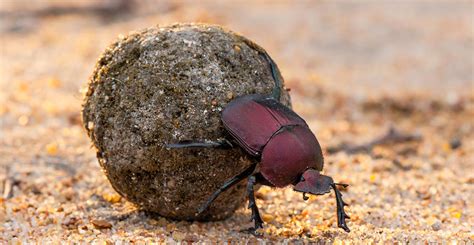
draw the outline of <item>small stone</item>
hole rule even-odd
[[[181,241],[185,239],[186,238],[186,234],[182,232],[178,231],[174,231],[172,235],[173,239],[177,241]]]
[[[91,222],[94,226],[95,228],[100,229],[108,229],[112,227],[112,224],[104,220],[94,219],[92,220],[91,221]]]
[[[229,92],[226,94],[226,98],[229,100],[231,100],[235,97],[234,96],[233,92]]]
[[[47,145],[46,146],[46,150],[49,155],[57,155],[58,151],[58,147],[57,143],[51,143]]]
[[[64,197],[65,200],[70,201],[76,196],[76,194],[72,188],[69,188],[61,191],[62,197]]]
[[[431,228],[435,231],[439,231],[441,228],[441,222],[438,220],[434,222],[431,226]]]
[[[176,230],[176,224],[172,223],[168,223],[166,226],[166,230],[169,232],[171,232],[175,230]]]
[[[23,115],[19,117],[18,120],[18,124],[22,126],[26,126],[27,125],[29,121],[29,117],[25,115]]]
[[[264,221],[264,222],[269,223],[274,220],[274,216],[270,214],[263,214],[262,217]]]
[[[121,198],[121,196],[115,193],[109,194],[108,192],[107,194],[103,194],[102,197],[107,201],[111,203],[116,203],[120,202]]]
[[[198,241],[198,238],[194,235],[189,234],[185,236],[184,241],[192,243]]]
[[[77,228],[77,226],[81,223],[79,219],[76,217],[66,217],[64,221],[62,222],[62,226],[68,229],[73,229]]]
[[[150,219],[149,222],[150,225],[161,227],[166,227],[168,223],[166,219],[164,218],[159,218],[158,220],[154,219]]]
[[[238,53],[239,52],[241,51],[241,47],[238,45],[234,45],[233,50],[234,48],[234,51]]]
[[[453,138],[450,142],[451,143],[449,143],[452,150],[454,150],[460,147],[461,147],[462,143],[461,139],[457,138]]]
[[[86,126],[88,130],[93,130],[94,128],[94,123],[91,121],[89,121]]]
[[[424,200],[427,200],[431,198],[431,193],[430,193],[428,188],[422,188],[419,190],[417,190],[417,192],[420,198]]]

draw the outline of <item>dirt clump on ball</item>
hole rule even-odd
[[[230,139],[222,125],[220,115],[227,103],[239,96],[256,93],[269,95],[275,85],[268,62],[258,53],[264,50],[246,38],[217,26],[200,24],[177,24],[165,27],[154,27],[129,34],[108,47],[98,61],[89,83],[82,114],[84,126],[96,149],[99,162],[114,189],[124,197],[141,208],[169,218],[184,220],[219,220],[230,216],[234,211],[245,203],[245,182],[241,183],[225,192],[200,216],[196,215],[197,209],[227,180],[250,166],[252,161],[241,148],[223,149],[168,149],[163,145],[184,140],[214,140],[222,138]],[[288,93],[282,88],[281,103],[290,106],[290,99]]]

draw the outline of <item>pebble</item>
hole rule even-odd
[[[441,225],[442,225],[440,221],[438,220],[434,222],[431,226],[431,228],[435,231],[439,231],[441,229]]]
[[[182,232],[178,231],[174,231],[172,234],[173,239],[177,241],[181,241],[185,239],[186,238],[186,234]]]
[[[112,227],[112,224],[105,220],[97,219],[92,219],[91,222],[95,228],[100,229],[108,229]]]

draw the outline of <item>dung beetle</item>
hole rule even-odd
[[[322,195],[328,193],[333,189],[336,197],[338,227],[350,232],[345,219],[350,219],[344,210],[345,203],[336,185],[347,186],[346,184],[335,183],[331,177],[320,174],[324,164],[322,151],[318,141],[304,120],[293,111],[279,102],[282,82],[275,63],[263,49],[255,48],[268,64],[275,82],[275,87],[270,95],[252,94],[239,97],[231,101],[223,110],[221,117],[224,127],[231,137],[230,141],[226,139],[215,141],[204,141],[188,140],[166,145],[167,148],[226,148],[233,147],[232,141],[240,146],[256,161],[241,173],[228,180],[216,191],[210,197],[198,210],[198,214],[206,210],[219,195],[242,180],[248,177],[247,188],[249,203],[248,207],[252,212],[252,218],[254,225],[253,231],[263,227],[263,222],[255,201],[254,190],[254,184],[260,184],[280,188],[292,184],[294,191],[302,192],[304,201],[308,199],[307,194]]]

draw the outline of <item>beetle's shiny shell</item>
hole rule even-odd
[[[305,121],[294,112],[274,99],[260,95],[248,95],[236,99],[229,103],[222,114],[222,120],[225,127],[231,135],[235,138],[239,145],[247,151],[250,155],[257,156],[261,156],[261,162],[260,171],[264,177],[274,185],[278,187],[283,187],[296,181],[298,177],[308,168],[314,168],[321,171],[323,167],[323,160],[320,146],[316,138],[307,125]]]

